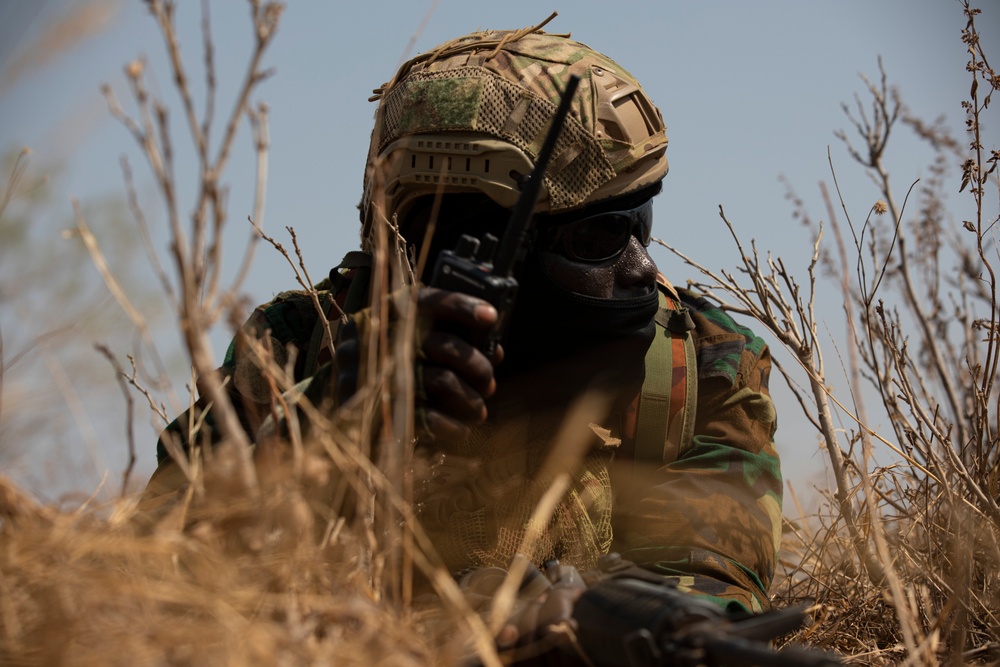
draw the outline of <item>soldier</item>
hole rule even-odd
[[[517,270],[520,288],[502,345],[489,357],[478,344],[499,318],[496,308],[469,295],[422,287],[416,301],[422,320],[432,323],[417,340],[417,454],[429,463],[417,492],[417,512],[448,567],[458,576],[476,568],[506,567],[521,545],[535,504],[558,472],[570,472],[572,483],[527,557],[538,566],[550,559],[588,569],[612,550],[727,610],[765,611],[780,537],[782,483],[773,438],[777,418],[768,391],[769,353],[762,340],[697,294],[670,286],[649,257],[653,201],[667,172],[667,137],[661,116],[637,81],[617,63],[580,42],[534,29],[477,32],[449,42],[409,61],[380,90],[361,203],[362,243],[321,287],[336,339],[331,347],[309,296],[288,292],[256,310],[245,328],[254,337],[268,339],[280,362],[295,352],[297,381],[316,376],[312,393],[344,404],[364,381],[359,347],[367,339],[370,266],[380,225],[405,239],[415,258],[428,242],[428,267],[463,234],[502,236],[525,177],[531,170],[569,75],[581,78],[535,210],[536,239]],[[271,411],[271,399],[247,345],[236,339],[222,369],[244,426],[253,437]],[[170,487],[169,437],[188,447],[188,413],[165,430],[158,448],[160,466],[150,485]],[[563,423],[584,396],[598,396],[583,425]],[[558,433],[572,434],[564,461],[551,460]],[[215,435],[209,415],[197,438],[211,441]],[[339,307],[347,312],[350,325],[337,327]],[[535,609],[533,613],[556,619],[563,612]],[[690,233],[680,222],[664,235]],[[504,643],[515,641],[518,630],[508,628]]]

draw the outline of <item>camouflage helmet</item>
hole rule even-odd
[[[481,192],[505,208],[514,206],[523,177],[531,171],[569,75],[579,74],[581,81],[543,183],[537,211],[562,212],[630,192],[659,181],[667,173],[667,138],[662,117],[636,80],[616,62],[567,36],[542,32],[543,24],[515,31],[480,31],[452,40],[403,64],[393,79],[375,91],[372,100],[379,100],[366,168],[361,206],[363,250],[372,250],[372,223],[377,220],[403,219],[413,202],[421,196],[457,192]]]

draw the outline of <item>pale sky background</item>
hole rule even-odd
[[[792,218],[782,175],[792,183],[817,220],[826,218],[816,183],[830,182],[829,147],[851,217],[861,222],[879,194],[832,134],[849,126],[839,105],[864,89],[859,73],[878,79],[877,58],[881,55],[891,84],[898,87],[912,112],[931,121],[942,115],[959,136],[965,117],[959,103],[970,89],[960,31],[965,24],[960,3],[952,0],[768,0],[569,2],[440,0],[292,2],[286,7],[277,36],[264,61],[274,72],[254,97],[269,104],[271,145],[265,228],[288,245],[284,225],[295,227],[313,278],[317,280],[358,244],[356,207],[375,105],[366,99],[408,57],[448,39],[481,28],[517,28],[541,22],[554,9],[560,14],[546,29],[566,33],[615,59],[638,78],[664,115],[670,139],[670,173],[656,205],[654,235],[665,238],[711,269],[734,269],[736,253],[717,212],[720,203],[747,241],[783,257],[803,278],[812,244],[810,233]],[[11,71],[52,23],[83,2],[0,0],[0,151],[32,147],[31,168],[52,171],[52,205],[30,230],[41,243],[64,243],[58,231],[72,225],[71,200],[94,201],[124,196],[119,156],[128,154],[159,251],[167,251],[162,209],[149,186],[148,172],[131,137],[107,112],[99,87],[108,82],[130,110],[122,66],[139,55],[148,58],[154,93],[172,107],[179,180],[189,190],[195,182],[182,116],[165,62],[163,43],[142,2],[91,2],[93,13],[84,14],[99,30],[52,61],[33,64],[15,78]],[[36,493],[51,499],[47,474],[62,478],[56,488],[91,491],[105,470],[116,481],[125,463],[124,404],[106,361],[96,361],[97,374],[69,379],[95,416],[85,438],[68,437],[65,429],[39,434],[37,442],[0,442],[0,465]],[[249,54],[249,9],[243,0],[212,0],[211,15],[220,85],[217,117],[226,115]],[[824,464],[815,433],[798,417],[798,407],[777,377],[772,383],[779,409],[778,445],[786,464],[786,476],[803,487]],[[230,189],[227,270],[234,273],[248,233],[246,219],[252,208],[253,158],[245,122],[226,178]],[[900,200],[911,181],[927,175],[930,153],[901,126],[890,144],[887,160]],[[261,246],[245,292],[254,304],[295,286],[291,272],[274,251]],[[198,92],[202,92],[200,3],[187,0],[177,11],[186,66]],[[154,467],[155,432],[140,404],[136,412],[137,478],[144,480]],[[842,341],[841,296],[828,288],[817,306],[832,337]],[[978,25],[988,45],[999,44],[1000,5],[985,1]],[[651,253],[667,277],[681,285],[693,272],[655,246]],[[58,354],[96,355],[91,338],[61,342]],[[165,325],[157,337],[168,360],[179,344],[176,331]],[[949,203],[960,219],[970,206],[957,187],[955,165]],[[5,341],[28,324],[0,308]],[[845,389],[832,345],[827,354],[833,389]],[[183,395],[186,377],[182,363],[172,365],[173,390]],[[222,326],[214,338],[220,361],[230,334]],[[21,382],[44,382],[48,363]],[[120,329],[99,337],[113,340],[132,340]],[[19,380],[12,369],[4,381],[8,388]],[[86,281],[97,275],[87,266]],[[790,365],[782,350],[774,354]]]

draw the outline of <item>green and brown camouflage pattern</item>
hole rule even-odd
[[[280,292],[271,302],[256,307],[242,327],[242,333],[231,340],[219,371],[244,430],[253,438],[265,420],[274,413],[273,392],[249,341],[263,341],[271,351],[273,361],[283,367],[290,358],[295,358],[293,373],[296,381],[312,377],[318,368],[332,359],[332,349],[325,339],[325,331],[311,296],[303,291]],[[195,446],[203,448],[216,444],[222,439],[202,391],[201,396],[191,407],[175,419],[164,429],[157,443],[157,462],[161,468],[171,460],[166,441],[173,440],[183,451],[190,452]],[[335,302],[328,280],[317,286],[318,296],[335,337],[340,321],[340,305]]]
[[[575,473],[575,482],[530,556],[538,565],[551,556],[585,570],[597,556],[613,549],[633,561],[675,579],[680,587],[715,599],[721,604],[755,611],[770,608],[767,591],[773,577],[780,537],[782,484],[778,455],[773,440],[777,417],[767,388],[771,357],[763,341],[699,295],[679,289],[681,304],[688,309],[696,326],[692,332],[697,353],[698,397],[695,433],[690,445],[667,462],[635,462],[629,452],[628,415],[620,415],[594,427],[594,445]],[[425,479],[434,490],[418,496],[418,513],[451,569],[506,565],[518,546],[527,522],[526,515],[548,483],[536,478],[555,427],[515,422],[477,430],[464,456],[452,456],[445,467]],[[249,337],[267,338],[280,358],[296,358],[295,380],[309,379],[331,357],[311,297],[303,292],[285,292],[253,312],[244,329]],[[228,388],[246,430],[253,434],[273,408],[260,388],[265,384],[247,344],[238,337],[229,348],[222,370],[232,381]],[[163,439],[173,437],[186,448],[219,439],[209,416],[198,434],[190,435],[187,426],[200,420],[205,407],[201,401],[166,428],[158,446],[159,474],[172,466]],[[334,295],[325,289],[319,293],[336,325]]]
[[[745,608],[756,611],[770,607],[767,592],[772,580],[781,536],[782,481],[779,458],[773,438],[776,427],[776,415],[767,385],[771,366],[769,350],[761,339],[703,298],[683,289],[678,291],[696,326],[693,332],[697,356],[698,394],[695,434],[689,448],[679,453],[677,459],[639,473],[629,486],[641,491],[621,497],[620,513],[616,515],[614,548],[627,558],[668,575],[680,577],[678,584],[708,595],[740,602]]]

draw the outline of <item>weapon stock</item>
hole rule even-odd
[[[801,627],[806,615],[798,608],[776,610],[742,618],[726,616],[712,603],[676,589],[669,581],[624,561],[616,560],[612,571],[600,573],[575,604],[573,616],[578,625],[577,637],[581,650],[594,664],[606,667],[655,667],[669,665],[679,667],[836,667],[843,664],[839,658],[817,650],[791,646],[778,651],[772,648],[768,641]]]

